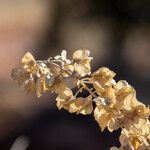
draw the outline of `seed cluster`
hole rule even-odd
[[[24,89],[26,93],[33,91],[36,91],[37,96],[40,97],[45,91],[49,91],[57,93],[56,104],[59,109],[65,109],[72,113],[87,115],[93,112],[95,119],[98,123],[102,131],[106,128],[111,132],[120,128],[122,129],[121,134],[119,138],[121,146],[119,148],[115,147],[111,147],[110,150],[150,150],[150,123],[149,119],[150,111],[149,107],[147,107],[142,103],[137,100],[136,96],[136,92],[134,88],[125,81],[121,80],[117,82],[114,79],[115,73],[109,69],[105,67],[100,68],[93,73],[91,73],[91,69],[90,62],[94,58],[90,57],[90,50],[77,50],[74,52],[71,60],[67,58],[67,53],[64,49],[61,54],[43,61],[40,60],[36,61],[31,53],[27,52],[22,59],[22,66],[17,68],[13,69],[11,74],[13,79]],[[84,89],[89,93],[87,97],[80,97],[79,95]]]

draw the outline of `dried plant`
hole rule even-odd
[[[109,148],[112,150],[150,150],[150,123],[149,119],[150,111],[149,107],[147,107],[142,103],[137,100],[136,96],[136,92],[134,88],[125,81],[121,80],[117,82],[113,79],[116,73],[105,67],[100,68],[93,73],[91,71],[90,63],[92,59],[89,50],[78,50],[73,53],[72,61],[66,57],[67,53],[64,49],[60,55],[53,57],[55,58],[50,57],[49,59],[42,61],[40,60],[36,61],[32,55],[28,52],[23,56],[22,61],[22,66],[18,68],[12,69],[12,77],[25,91],[27,93],[35,90],[38,97],[40,97],[45,91],[49,91],[57,93],[56,104],[59,109],[65,109],[72,113],[87,115],[93,112],[95,119],[98,123],[102,132],[106,127],[111,132],[120,128],[122,129],[121,134],[119,139],[121,144],[120,148],[114,147]],[[90,94],[86,97],[79,97],[79,94],[84,90],[85,90]],[[93,107],[93,102],[95,104]]]

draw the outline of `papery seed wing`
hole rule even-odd
[[[32,54],[28,52],[26,53],[25,54],[22,59],[23,68],[28,70],[29,71],[33,69],[36,65],[35,60]]]

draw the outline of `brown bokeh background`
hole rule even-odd
[[[1,66],[0,73],[0,150],[77,150],[108,150],[110,146],[114,145],[118,146],[118,141],[119,131],[116,131],[111,134],[106,130],[100,134],[100,129],[92,116],[86,116],[70,114],[66,110],[58,111],[55,105],[55,95],[48,93],[44,94],[42,98],[36,98],[35,94],[25,95],[20,89],[12,80],[10,74],[12,69],[20,64],[21,58],[25,52],[30,51],[34,55],[36,59],[43,59],[60,54],[61,50],[66,49],[69,57],[75,49],[82,49],[86,48],[91,50],[91,54],[94,58],[92,65],[93,71],[102,66],[106,66],[113,70],[117,73],[116,80],[124,79],[134,86],[137,91],[137,97],[146,104],[150,104],[150,42],[150,1],[148,0],[98,0],[10,0],[0,0],[0,62]]]

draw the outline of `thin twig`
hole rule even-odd
[[[76,98],[77,96],[80,92],[81,92],[84,87],[82,87],[79,89],[78,90],[75,95]]]
[[[97,98],[97,97],[91,90],[87,85],[86,87],[86,85],[82,80],[80,83],[84,88],[85,89],[95,98]]]

